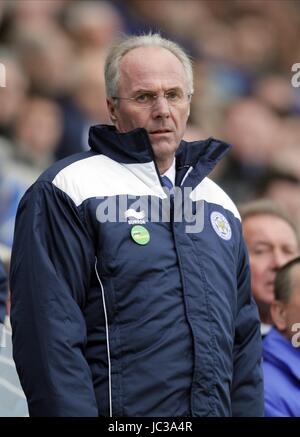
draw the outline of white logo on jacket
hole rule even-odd
[[[124,212],[125,219],[128,219],[128,224],[145,224],[146,222],[145,217],[145,213],[143,210],[139,212],[131,208],[127,210]]]
[[[211,223],[214,230],[218,235],[220,237],[225,240],[230,240],[232,235],[232,231],[230,225],[228,221],[224,215],[217,211],[215,211],[211,213],[210,218]]]

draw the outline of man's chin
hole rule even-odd
[[[166,141],[151,141],[152,148],[154,153],[155,157],[162,159],[163,157],[167,158],[174,155],[178,147],[172,140],[172,142]]]

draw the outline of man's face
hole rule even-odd
[[[270,305],[274,297],[274,286],[275,276],[278,269],[298,254],[298,248],[296,236],[289,224],[279,217],[265,214],[266,215],[256,215],[246,218],[243,223],[243,232],[248,248],[250,259],[252,291],[254,297],[258,305]]]
[[[136,102],[129,100],[120,100],[116,103],[108,101],[108,106],[112,120],[120,132],[126,132],[139,127],[146,128],[157,162],[172,158],[184,134],[189,113],[190,104],[188,98],[180,105],[170,106],[165,98],[159,97],[151,107],[139,107]],[[186,77],[184,69],[178,58],[166,49],[158,47],[139,47],[128,52],[122,59],[120,63],[118,97],[134,97],[143,92],[152,92],[162,96],[167,90],[178,90],[186,95],[188,94]]]

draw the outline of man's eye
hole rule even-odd
[[[153,99],[153,95],[149,93],[142,93],[144,94],[140,94],[135,97],[136,102],[141,103],[147,103],[152,101]]]
[[[166,96],[167,100],[174,101],[179,100],[180,98],[180,94],[179,92],[174,90],[171,90],[167,92],[165,96]]]
[[[258,249],[253,249],[252,253],[255,255],[263,255],[270,252],[270,249],[266,248],[256,248]]]

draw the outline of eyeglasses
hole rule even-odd
[[[185,94],[182,90],[177,89],[171,90],[166,91],[162,94],[158,94],[153,92],[139,92],[136,96],[132,97],[123,97],[115,96],[111,98],[118,100],[126,100],[130,101],[139,107],[145,108],[152,107],[157,101],[159,97],[164,97],[167,101],[168,105],[173,106],[179,106],[191,100],[192,94]]]

